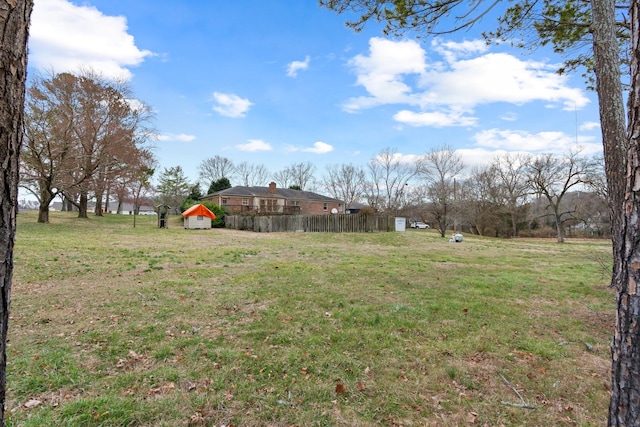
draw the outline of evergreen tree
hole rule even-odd
[[[161,203],[176,209],[181,206],[185,199],[187,198],[192,187],[180,166],[165,168],[159,177],[159,182],[157,189],[160,195]]]
[[[217,180],[212,182],[208,190],[208,194],[210,194],[223,190],[227,189],[232,187],[230,182],[228,178],[224,177],[222,177]]]

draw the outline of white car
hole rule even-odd
[[[411,228],[424,229],[429,229],[430,227],[429,225],[423,222],[413,222],[410,224]]]

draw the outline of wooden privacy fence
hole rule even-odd
[[[333,215],[281,215],[265,216],[243,215],[226,215],[224,219],[226,228],[259,232],[379,232],[395,231],[395,217],[385,216],[353,215]]]

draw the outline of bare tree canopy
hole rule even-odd
[[[271,174],[264,164],[252,164],[245,161],[238,164],[235,169],[235,176],[239,181],[239,185],[246,186],[266,186],[270,179]]]
[[[518,236],[518,218],[522,211],[520,208],[521,201],[527,196],[530,191],[526,174],[526,168],[530,161],[530,156],[506,153],[498,156],[492,161],[491,166],[495,174],[495,179],[498,181],[504,192],[506,207],[510,217],[512,236]]]
[[[234,164],[230,159],[217,155],[212,158],[205,159],[198,165],[199,177],[207,188],[212,182],[219,180],[222,176],[231,179],[235,172],[235,168]]]
[[[591,159],[579,156],[579,153],[570,152],[564,156],[560,157],[549,154],[538,156],[527,164],[527,179],[533,191],[546,199],[557,228],[557,239],[559,243],[564,242],[565,232],[563,224],[564,218],[572,212],[561,209],[563,199],[569,191],[580,185],[589,186],[589,179],[595,170],[595,166]]]
[[[364,190],[365,180],[365,174],[363,169],[350,164],[343,164],[341,165],[332,165],[327,167],[325,175],[323,177],[323,182],[325,187],[333,197],[344,202],[347,209],[355,202],[360,199]]]
[[[407,200],[407,188],[411,180],[418,172],[418,166],[415,159],[406,159],[394,148],[387,147],[379,152],[375,157],[369,161],[364,196],[372,207],[390,213],[397,212],[403,208]]]
[[[456,198],[458,217],[470,226],[478,235],[507,235],[504,230],[505,225],[506,193],[498,178],[496,169],[490,166],[472,168],[470,177],[461,182],[457,183]]]
[[[282,170],[274,173],[273,177],[274,179],[280,187],[294,187],[300,190],[304,190],[308,191],[310,186],[313,184],[314,180],[315,166],[310,162],[302,162],[298,163],[294,163]]]
[[[444,145],[433,149],[422,158],[419,164],[419,172],[425,181],[425,185],[427,189],[427,195],[430,205],[429,213],[432,221],[436,223],[442,237],[445,237],[445,232],[454,219],[457,207],[457,184],[456,179],[465,166],[459,154],[448,145]]]

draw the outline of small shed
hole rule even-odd
[[[216,218],[215,214],[205,206],[202,204],[198,204],[191,207],[182,213],[184,220],[184,229],[211,229],[212,220]]]

